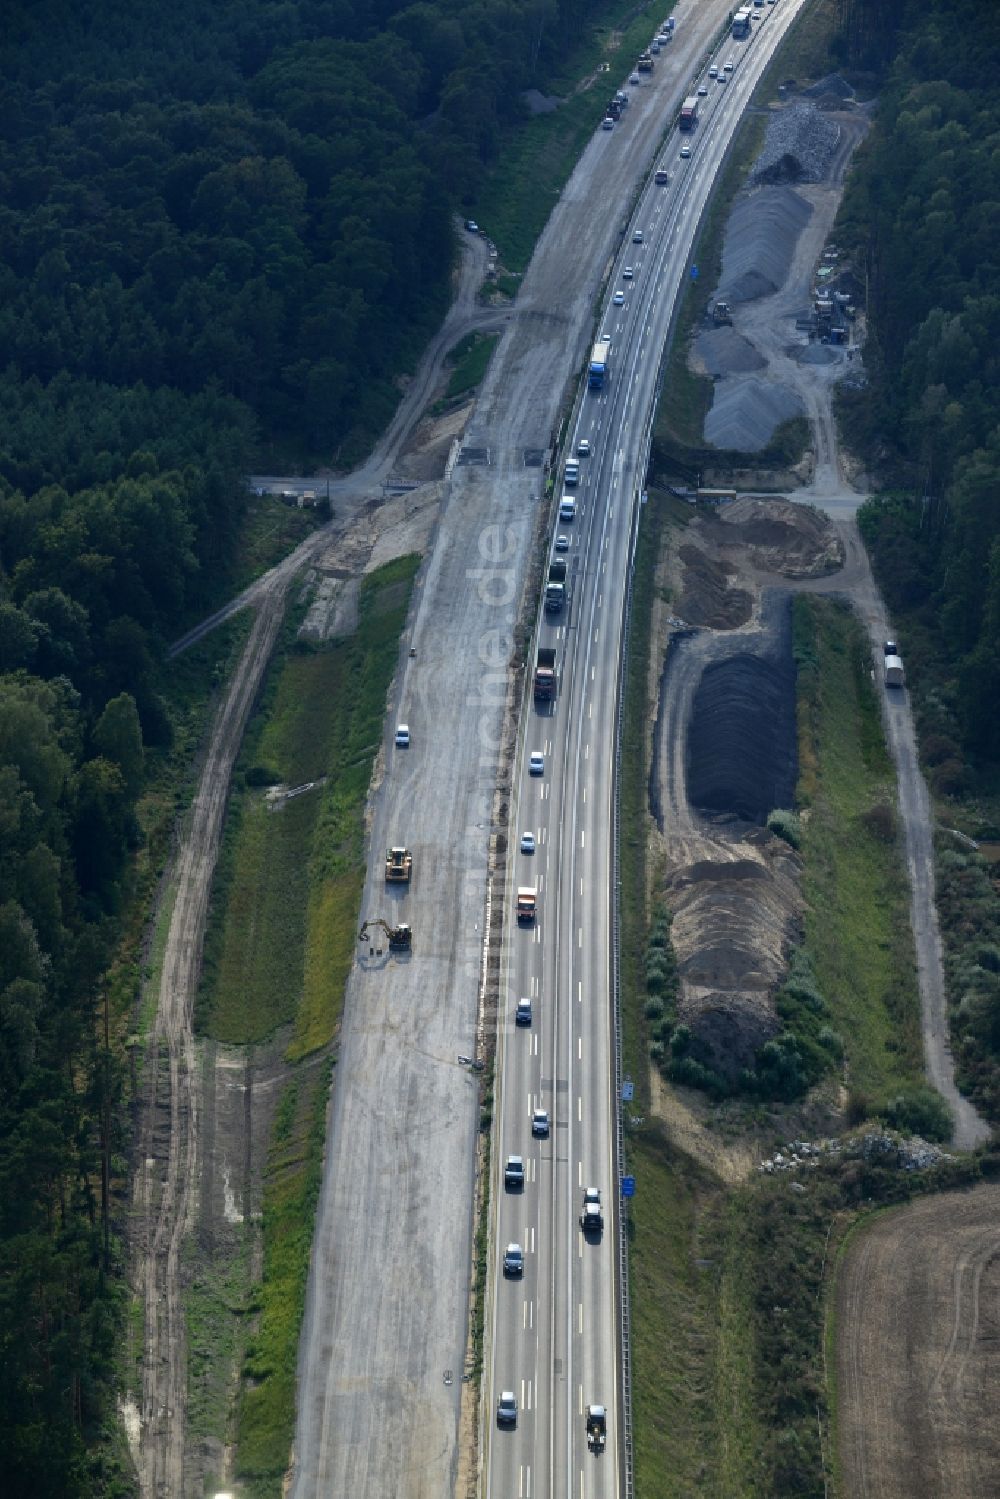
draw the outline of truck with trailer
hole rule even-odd
[[[537,896],[537,887],[517,887],[517,923],[533,924],[536,918]]]
[[[554,647],[539,646],[537,652],[533,691],[535,701],[551,701],[556,695],[556,652]]]
[[[693,130],[697,121],[699,106],[699,98],[695,95],[686,98],[681,107],[679,122],[679,128],[683,131],[689,131]]]
[[[592,353],[589,367],[588,382],[589,388],[598,390],[603,388],[608,371],[611,348],[611,342],[609,338],[602,337],[595,342]]]
[[[736,10],[733,16],[731,28],[732,39],[743,39],[749,36],[751,28],[751,8],[748,4]]]

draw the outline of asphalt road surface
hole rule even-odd
[[[363,948],[349,985],[301,1351],[293,1493],[440,1498],[457,1480],[459,1403],[466,1339],[477,1107],[475,1079],[457,1059],[475,1051],[487,913],[506,891],[489,887],[487,873],[497,783],[509,657],[544,480],[536,458],[548,448],[569,376],[584,358],[593,330],[592,309],[632,193],[727,12],[725,4],[681,4],[677,40],[613,132],[597,132],[549,220],[490,369],[447,490],[435,547],[419,580],[412,631],[401,652],[396,702],[387,732],[385,780],[373,803],[371,858],[362,914],[410,922],[414,951],[404,958]],[[545,1046],[534,1060],[508,1036],[500,1142],[525,1139],[530,1095],[545,1096],[542,1066],[551,1083],[558,1160],[521,1200],[536,1214],[534,1258],[525,1280],[547,1329],[540,1347],[514,1342],[526,1311],[505,1301],[497,1315],[493,1381],[541,1393],[542,1413],[491,1449],[524,1499],[576,1481],[582,1443],[581,1390],[611,1408],[609,1448],[599,1470],[610,1494],[618,1486],[613,1221],[588,1259],[581,1254],[575,1230],[582,1171],[593,1172],[611,1200],[611,1053],[608,1023],[611,725],[629,526],[677,266],[721,158],[727,129],[750,94],[750,61],[793,14],[794,0],[779,0],[698,133],[698,157],[680,184],[649,207],[650,237],[635,258],[649,287],[617,316],[611,385],[584,410],[602,446],[581,486],[572,603],[559,635],[576,657],[553,718],[528,721],[550,742],[548,769],[522,806],[540,828],[551,816],[561,855],[542,845],[542,904],[537,943],[526,930],[507,934],[512,965],[536,958],[542,1017],[530,1035]],[[387,890],[383,878],[384,849],[403,842],[415,856],[412,886]],[[547,944],[556,933],[562,962],[574,953],[571,1010],[568,983]],[[409,751],[390,745],[397,719],[412,729]],[[518,1485],[517,1469],[539,1475],[530,1491]],[[587,1301],[589,1335],[579,1332],[580,1305]],[[570,826],[585,840],[563,849]],[[575,827],[582,806],[593,822]]]
[[[571,429],[573,450],[586,438],[591,453],[579,459],[576,517],[556,524],[569,541],[568,601],[561,615],[544,617],[537,641],[556,650],[559,687],[554,709],[542,702],[527,716],[518,762],[505,906],[512,914],[520,885],[538,889],[536,922],[518,925],[509,913],[501,1036],[498,1145],[494,1153],[494,1264],[491,1301],[492,1359],[484,1432],[489,1496],[563,1495],[615,1499],[626,1483],[626,1398],[618,1366],[619,1244],[612,950],[613,818],[616,701],[621,660],[621,627],[660,359],[700,212],[752,87],[795,9],[787,4],[756,25],[751,43],[724,42],[718,59],[736,58],[734,77],[705,99],[698,129],[671,137],[659,158],[673,174],[671,184],[646,188],[618,258],[609,291],[624,291],[624,305],[607,307],[602,325],[613,342],[609,378],[601,391],[584,391]],[[604,1206],[605,1231],[585,1238],[578,1221],[587,1187],[599,1188]],[[603,1455],[588,1451],[585,1411],[592,1404],[607,1410],[608,1444]],[[503,1167],[511,1154],[525,1159],[525,1187],[506,1191]],[[518,1404],[517,1425],[501,1424],[496,1413],[502,1392],[513,1392]],[[505,1275],[502,1258],[509,1243],[523,1249],[523,1275]],[[532,1001],[531,1027],[515,1025],[514,1010],[521,997]],[[535,1136],[531,1116],[540,1107],[549,1115],[548,1135]],[[531,774],[528,757],[537,750],[544,754],[544,774]],[[518,851],[522,832],[534,834],[535,853]],[[691,145],[691,159],[679,158],[683,143]]]

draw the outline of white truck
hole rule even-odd
[[[884,666],[885,684],[887,688],[902,688],[905,683],[903,660],[897,655],[887,655],[884,659]]]

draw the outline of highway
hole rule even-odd
[[[526,704],[513,783],[502,987],[507,1002],[499,1026],[497,1108],[492,1167],[493,1249],[487,1312],[492,1341],[481,1422],[489,1499],[611,1499],[628,1492],[625,1405],[620,1356],[619,1201],[613,987],[613,807],[617,701],[626,593],[662,354],[699,220],[739,119],[770,56],[799,10],[794,0],[758,10],[749,41],[724,40],[712,61],[736,63],[726,84],[708,80],[706,64],[690,86],[708,85],[694,132],[673,132],[658,158],[672,181],[644,189],[614,267],[600,329],[612,338],[609,378],[601,391],[583,390],[574,413],[567,455],[586,437],[591,453],[580,460],[576,518],[555,524],[569,539],[569,597],[562,615],[542,617],[537,644],[556,647],[559,682],[555,704]],[[604,1234],[585,1238],[578,1225],[585,1187],[599,1187],[604,1208]],[[588,1452],[584,1409],[592,1403],[607,1407],[608,1442],[603,1456]],[[515,921],[516,887],[535,885],[539,907],[534,925]],[[503,1165],[511,1154],[525,1158],[524,1189],[505,1190]],[[524,1249],[523,1276],[504,1276],[502,1256],[511,1242]],[[500,1425],[495,1414],[501,1392],[515,1393],[517,1425]],[[513,1012],[520,997],[532,998],[531,1026],[515,1026]],[[531,1115],[536,1107],[549,1111],[550,1134],[534,1138]],[[528,757],[533,750],[545,753],[543,775],[529,774]],[[518,852],[524,830],[535,835],[535,853]],[[689,161],[678,155],[684,142],[692,148]],[[616,291],[625,293],[622,307],[611,304]]]

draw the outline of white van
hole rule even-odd
[[[580,468],[579,461],[575,459],[568,459],[565,464],[564,477],[564,481],[567,486],[574,486],[579,482]]]
[[[559,515],[561,520],[567,521],[571,521],[575,519],[576,511],[576,502],[575,498],[565,493],[560,501]]]

